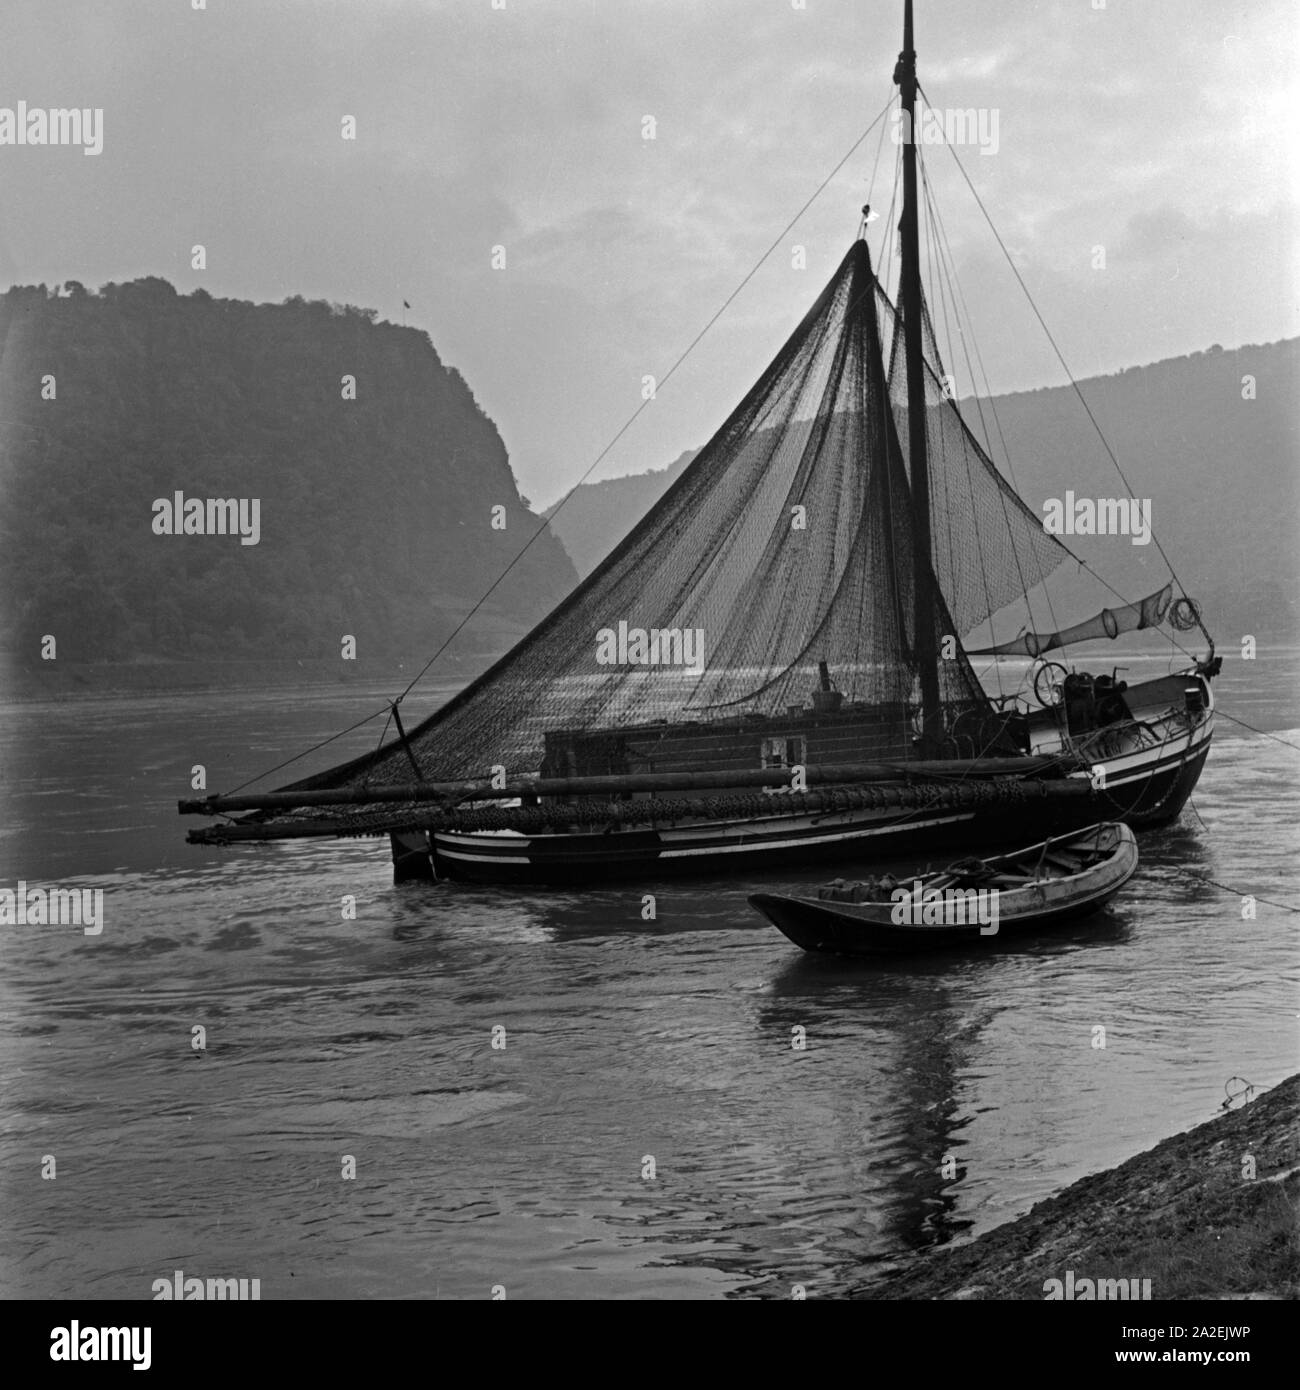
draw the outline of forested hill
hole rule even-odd
[[[1220,347],[1082,382],[1081,389],[1139,498],[1150,498],[1152,526],[1190,592],[1201,601],[1211,625],[1224,644],[1247,632],[1284,643],[1300,640],[1300,551],[1295,538],[1300,505],[1300,433],[1295,409],[1300,385],[1300,339],[1227,350]],[[1039,517],[1046,499],[1120,497],[1126,492],[1072,389],[1060,387],[1000,396],[994,399],[1018,491]],[[663,470],[581,486],[547,514],[581,573],[589,572],[678,478],[693,456],[691,452]],[[1154,591],[1168,575],[1155,545],[1135,546],[1126,538],[1066,535],[1064,542],[1129,597]],[[963,400],[960,408],[979,438],[984,438],[975,401]],[[988,403],[984,411],[1000,465],[1004,459]]]
[[[202,290],[180,297],[166,281],[150,278],[89,293],[75,282],[56,293],[41,287],[13,288],[0,299],[0,643],[20,669],[38,664],[44,637],[56,637],[58,662],[248,661],[294,658],[341,660],[344,636],[355,638],[358,663],[422,664],[541,524],[519,495],[503,442],[458,372],[444,365],[425,332],[377,322],[375,312],[294,298],[278,305],[214,299]],[[462,653],[499,652],[572,589],[576,571],[549,531],[532,546],[457,646]],[[243,499],[245,534],[161,534],[176,493],[205,504],[207,499]]]
[[[1217,347],[1082,382],[1081,389],[1138,498],[1151,498],[1153,529],[1190,593],[1202,602],[1211,629],[1225,648],[1246,632],[1276,643],[1300,640],[1300,552],[1295,539],[1300,509],[1300,438],[1295,405],[1300,384],[1300,339],[1228,349]],[[1078,497],[1123,496],[1125,490],[1072,389],[1061,387],[999,397],[995,403],[1022,495],[1041,517],[1044,500],[1072,488]],[[1123,538],[1066,536],[1062,540],[1128,594],[1151,592],[1168,574],[1155,545],[1133,546]],[[962,403],[967,420],[979,420],[971,403]]]
[[[699,451],[689,449],[666,468],[580,485],[548,509],[545,514],[582,577],[589,574],[634,525],[642,518],[676,480]]]

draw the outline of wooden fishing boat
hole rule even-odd
[[[1175,819],[1196,784],[1211,744],[1218,656],[1198,608],[1174,573],[1154,594],[1094,611],[1111,594],[1068,600],[1089,617],[1058,627],[1047,582],[1073,560],[1076,580],[1086,567],[1014,489],[958,405],[935,333],[930,299],[957,311],[939,268],[924,287],[920,232],[925,153],[906,135],[900,147],[897,232],[887,221],[874,263],[867,236],[873,215],[864,207],[858,235],[826,287],[757,382],[658,503],[558,607],[483,675],[408,731],[395,700],[389,716],[396,736],[366,755],[269,793],[218,794],[180,803],[180,812],[224,818],[188,836],[207,845],[316,836],[389,836],[396,877],[554,884],[752,870],[756,867],[1002,845],[1113,820],[1145,828]],[[1139,683],[1047,659],[1073,644],[1163,628],[1181,668]],[[920,101],[911,0],[904,0],[904,45],[893,75],[902,130],[914,131]],[[1204,655],[1183,648],[1174,634],[1200,628]],[[1004,689],[1002,659],[1027,667]],[[992,659],[978,675],[971,658]]]
[[[748,901],[795,944],[810,952],[846,955],[886,955],[965,946],[999,937],[1042,930],[1096,911],[1120,891],[1138,867],[1138,849],[1133,831],[1121,822],[1104,822],[988,859],[969,858],[902,884],[888,876],[854,883],[838,880],[820,889],[816,899],[755,893]]]

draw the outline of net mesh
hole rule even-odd
[[[923,310],[923,348],[926,400],[926,442],[930,473],[932,567],[959,633],[969,633],[986,618],[1031,591],[1071,556],[999,473],[966,424],[953,399],[952,378],[945,376],[928,310]],[[905,455],[910,444],[903,319],[887,305],[882,317],[891,322],[890,382],[893,407]]]
[[[854,708],[878,708],[909,737],[919,697],[913,586],[915,540],[909,496],[906,403],[900,317],[876,282],[865,240],[859,240],[762,377],[671,489],[572,595],[489,671],[408,734],[409,752],[398,743],[293,786],[295,790],[410,783],[413,761],[428,780],[484,777],[497,764],[513,776],[541,768],[546,734],[778,714],[806,702],[824,660],[834,685]],[[1067,555],[1001,478],[942,391],[942,369],[927,321],[927,408],[934,575],[930,649],[949,653],[938,665],[945,724],[967,711],[988,711],[987,700],[960,647],[949,643],[1053,570]]]

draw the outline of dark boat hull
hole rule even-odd
[[[1091,915],[1112,899],[1123,885],[1042,914],[999,924],[998,933],[984,936],[978,927],[935,928],[922,939],[913,927],[874,926],[870,940],[863,936],[862,923],[824,905],[770,895],[754,895],[748,900],[788,938],[803,949],[814,953],[865,956],[911,954],[923,951],[960,948],[993,939],[1021,936]]]
[[[1042,931],[1095,913],[1118,893],[1137,870],[1138,854],[1132,832],[1120,825],[1122,838],[1105,858],[1080,873],[1004,891],[1005,912],[988,927],[970,923],[923,925],[893,922],[891,904],[886,902],[846,903],[762,894],[752,895],[748,901],[794,943],[808,952],[856,956],[884,956],[967,947],[983,942]]]
[[[855,809],[671,822],[646,828],[531,834],[508,832],[431,832],[433,867],[438,876],[487,883],[578,884],[704,874],[755,873],[841,861],[892,859],[953,847],[976,849],[1039,839],[1103,821],[1122,821],[1138,831],[1170,822],[1180,813],[1204,766],[1213,734],[1213,697],[1208,679],[1188,672],[1138,685],[1128,694],[1135,718],[1119,730],[1101,729],[1067,744],[1077,769],[1068,780],[1092,788],[1092,795],[1017,800],[993,798],[943,806],[866,805]],[[1049,742],[1051,712],[1037,716],[1039,754],[1060,754],[1067,746]],[[1199,717],[1186,716],[1177,705],[1189,685],[1199,691],[1205,707]],[[948,784],[976,784],[994,774],[974,773]]]
[[[1091,796],[1068,801],[995,804],[935,813],[876,810],[799,815],[585,834],[432,834],[437,875],[470,882],[567,885],[708,874],[757,873],[827,863],[905,857],[941,849],[998,846],[1084,827],[1104,816],[1144,830],[1176,818],[1199,777],[1209,746],[1209,735],[1192,753],[1155,759]]]

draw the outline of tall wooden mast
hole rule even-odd
[[[908,411],[909,463],[913,524],[914,656],[919,671],[924,744],[941,739],[943,731],[935,644],[929,478],[926,431],[926,398],[924,372],[922,302],[918,226],[916,97],[917,93],[916,56],[913,44],[913,2],[905,0],[904,42],[893,77],[899,86],[903,117],[903,154],[904,194],[900,232],[902,258],[899,302],[904,322]],[[923,755],[934,751],[923,746]]]

